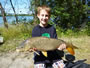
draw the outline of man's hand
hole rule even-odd
[[[29,49],[30,52],[36,51],[38,49],[34,48]]]
[[[41,55],[37,52],[36,53],[37,49],[36,48],[32,48],[28,50],[31,52],[35,52],[37,55]]]
[[[66,49],[66,44],[61,44],[57,49],[59,50],[63,50]]]

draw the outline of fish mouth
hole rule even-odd
[[[26,50],[22,48],[23,49],[17,48],[16,47],[16,52],[22,52],[26,51]]]
[[[20,52],[20,49],[16,49],[16,52]]]

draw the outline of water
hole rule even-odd
[[[33,20],[33,16],[18,16],[18,21],[21,22],[28,22],[32,20]],[[16,20],[14,16],[7,16],[6,18],[9,24],[12,24],[12,22],[16,22]],[[3,24],[3,19],[0,15],[0,26],[4,25]]]

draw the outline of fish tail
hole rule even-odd
[[[42,51],[42,53],[46,58],[47,56],[47,52],[46,51]]]

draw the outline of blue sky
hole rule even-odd
[[[30,14],[31,13],[29,9],[30,1],[31,0],[12,0],[12,2],[15,8],[16,12],[16,13],[21,14],[28,14],[26,13]],[[5,10],[6,13],[13,13],[12,6],[11,8],[10,0],[0,0],[0,1],[2,5]]]

